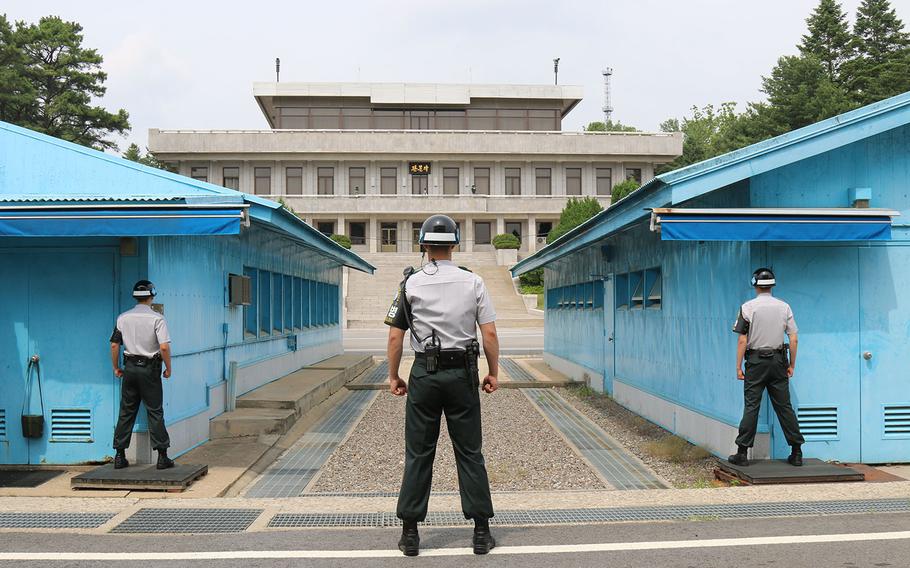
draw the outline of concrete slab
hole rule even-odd
[[[307,368],[318,369],[341,370],[345,371],[347,380],[351,380],[362,373],[373,365],[373,357],[369,355],[352,353],[335,356],[310,366]]]
[[[133,489],[173,491],[183,491],[197,479],[205,475],[209,469],[206,465],[182,463],[178,463],[175,467],[159,471],[154,464],[138,464],[122,469],[114,469],[113,464],[106,464],[90,471],[79,474],[71,479],[71,486],[75,489],[114,489],[129,490]]]
[[[878,466],[877,469],[898,477],[902,478],[904,480],[910,480],[910,464],[891,464],[893,465],[882,466]]]
[[[525,359],[515,358],[515,361],[537,375],[542,380],[552,381],[561,383],[571,381],[578,384],[585,384],[579,381],[575,381],[570,377],[552,368],[542,359]]]
[[[236,405],[238,409],[247,408],[294,409],[298,415],[303,413],[323,400],[345,383],[346,374],[344,370],[304,368],[282,378],[267,384],[238,398]]]
[[[257,436],[265,434],[281,434],[287,431],[293,424],[298,416],[294,408],[239,408],[237,410],[217,416],[210,421],[210,439],[231,438],[250,436]]]
[[[848,467],[832,464],[813,458],[805,459],[803,467],[795,467],[783,460],[752,460],[748,466],[736,466],[724,460],[718,462],[720,470],[752,485],[794,483],[810,483],[856,481],[864,481],[864,474]]]

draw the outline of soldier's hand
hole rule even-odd
[[[114,373],[116,377],[121,378],[123,377],[123,370],[119,367],[114,369]]]
[[[163,373],[164,378],[170,378],[171,374],[171,370],[170,368],[166,368]]]
[[[742,368],[738,368],[737,373],[737,379],[740,380],[744,380],[745,378],[745,376]]]
[[[482,386],[482,390],[488,394],[493,392],[498,389],[498,377],[491,375],[487,375],[483,380]]]
[[[395,376],[389,378],[390,391],[393,395],[398,396],[404,396],[407,392],[407,384],[399,376]]]
[[[792,378],[794,374],[794,367],[792,366],[788,366],[787,370],[787,374],[788,378]]]

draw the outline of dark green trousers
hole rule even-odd
[[[141,401],[145,404],[148,417],[148,427],[152,445],[155,450],[167,449],[170,445],[169,436],[165,426],[163,412],[163,394],[161,374],[161,363],[152,363],[143,367],[128,361],[124,365],[121,383],[121,399],[118,423],[115,430],[113,444],[115,450],[128,448]]]
[[[469,519],[488,519],[494,516],[488,478],[482,453],[482,436],[479,391],[476,376],[470,378],[466,368],[441,369],[434,373],[428,373],[423,360],[417,359],[411,369],[406,406],[405,446],[406,450],[404,474],[396,514],[401,520],[422,522],[426,517],[431,487],[432,471],[440,428],[441,414],[445,413],[446,421],[456,458],[459,488],[464,516]]]
[[[756,433],[762,394],[767,389],[771,403],[777,416],[789,446],[804,444],[804,439],[800,432],[797,417],[791,405],[787,371],[788,363],[785,353],[776,353],[770,357],[761,357],[754,352],[746,357],[744,388],[745,405],[736,444],[743,447],[752,447]]]

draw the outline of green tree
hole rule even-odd
[[[349,236],[340,234],[332,234],[330,237],[334,242],[347,249],[351,249],[352,245],[352,242]]]
[[[864,0],[858,9],[853,36],[853,47],[856,57],[845,66],[853,99],[860,105],[870,104],[879,100],[910,90],[910,40],[902,22],[887,0]]]
[[[146,149],[145,156],[139,147],[136,143],[132,143],[122,155],[123,158],[151,167],[171,171],[171,167],[167,164],[157,159],[157,157]]]
[[[640,184],[634,179],[629,178],[617,184],[612,188],[611,197],[611,203],[616,203],[627,196],[640,187]]]
[[[615,122],[611,120],[606,122],[600,121],[590,122],[584,129],[585,131],[594,132],[639,132],[639,130],[633,126],[625,125],[620,122]]]
[[[853,40],[849,27],[846,14],[839,3],[834,0],[822,0],[807,20],[808,33],[802,36],[802,40],[798,47],[802,55],[810,55],[816,57],[822,64],[830,81],[837,83],[841,82],[841,67],[852,57],[853,45]]]
[[[681,155],[661,168],[658,174],[702,161],[747,145],[759,139],[761,135],[756,130],[757,119],[753,110],[740,114],[736,114],[736,103],[726,102],[716,108],[710,104],[703,107],[692,107],[691,115],[680,120],[672,118],[661,123],[661,130],[665,132],[680,131],[684,133],[683,151]]]
[[[547,243],[551,243],[560,236],[564,234],[587,220],[603,210],[599,202],[593,197],[587,197],[580,199],[570,198],[561,213],[560,218],[556,226],[547,234]]]
[[[124,134],[130,129],[127,111],[121,109],[114,114],[92,104],[93,100],[102,98],[107,90],[104,85],[107,75],[101,69],[102,57],[96,50],[83,47],[82,27],[77,22],[67,22],[56,16],[42,17],[38,24],[17,22],[11,36],[12,43],[25,60],[13,69],[32,87],[31,100],[18,103],[11,116],[17,124],[73,142],[98,149],[116,149],[116,144],[107,138],[111,133]]]
[[[35,100],[34,86],[26,79],[24,71],[26,60],[23,53],[19,48],[16,42],[15,32],[5,15],[0,14],[0,120],[21,125],[23,117],[27,115]]]

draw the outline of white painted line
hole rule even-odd
[[[910,531],[781,536],[693,540],[602,543],[565,545],[509,546],[496,548],[490,553],[498,555],[560,554],[678,549],[716,548],[748,546],[832,543],[898,540],[910,539]],[[0,552],[0,561],[132,561],[193,560],[281,559],[348,559],[400,557],[402,552],[395,550],[280,550],[242,551],[161,552],[147,553],[43,552],[39,553],[17,552]],[[474,552],[469,548],[421,549],[420,556],[471,556]]]

